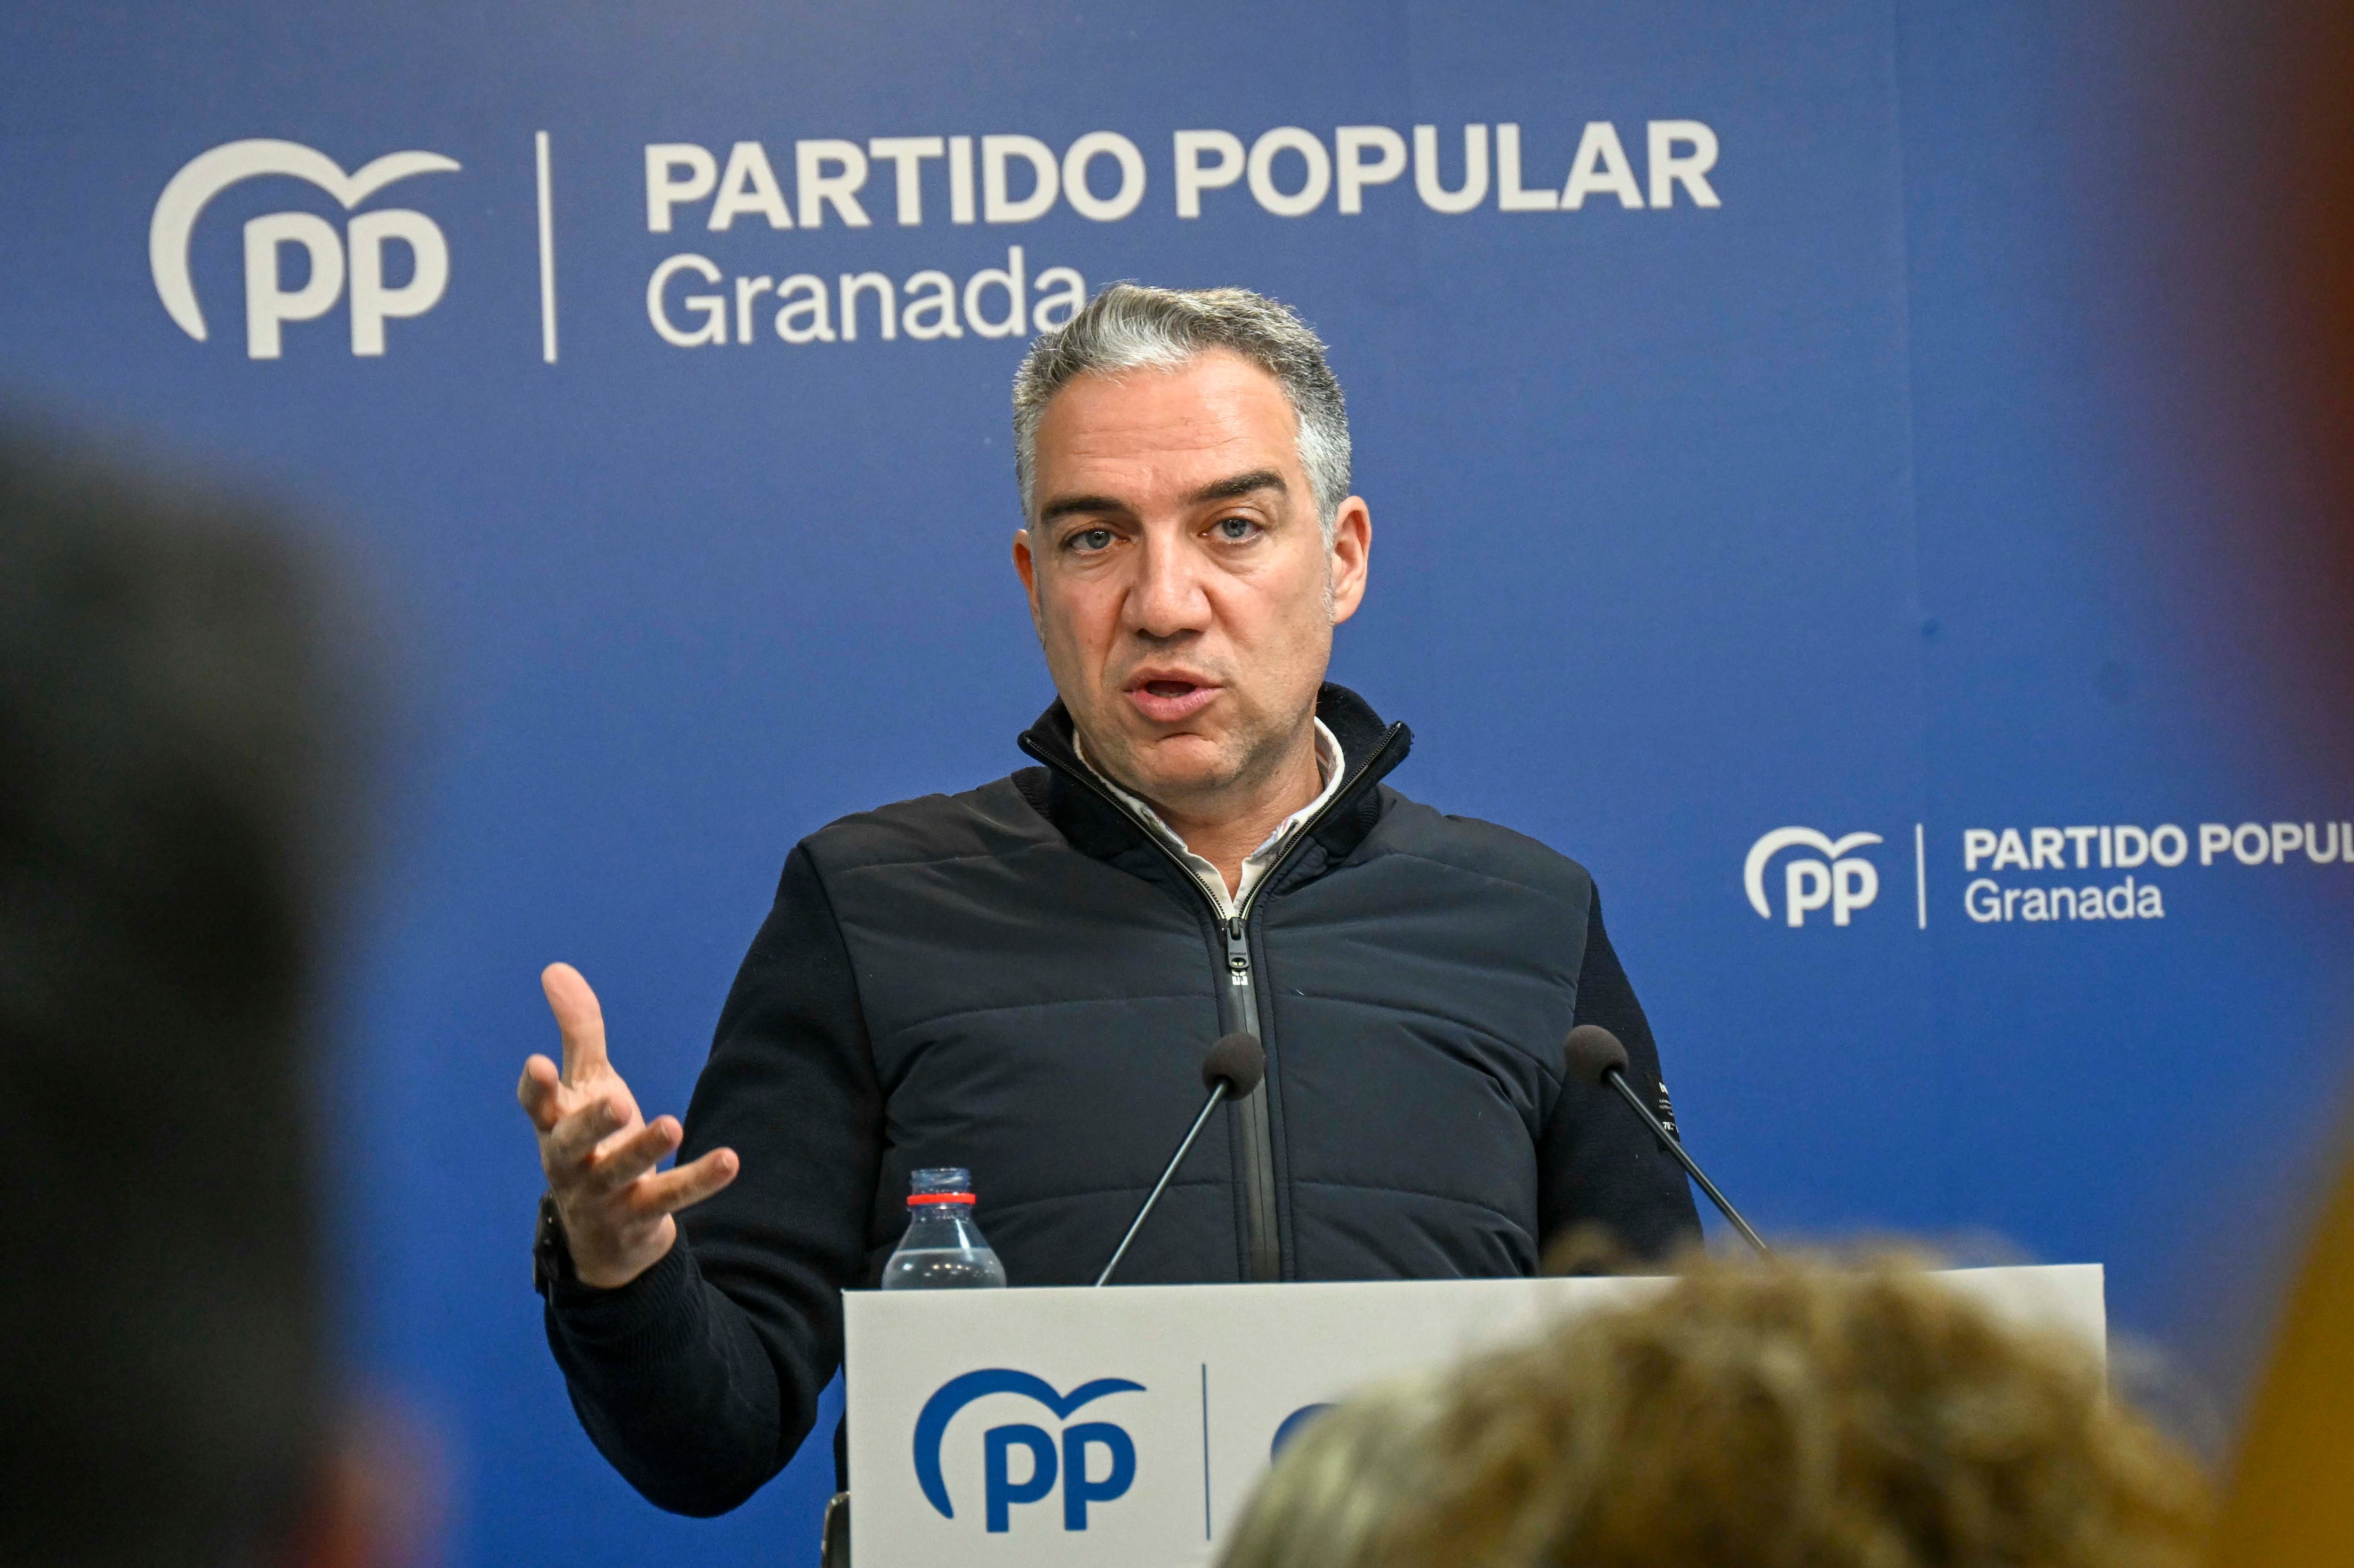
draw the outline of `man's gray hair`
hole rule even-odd
[[[1340,503],[1351,492],[1351,442],[1342,390],[1329,367],[1322,341],[1295,312],[1273,300],[1241,288],[1174,291],[1122,282],[1108,286],[1062,327],[1036,338],[1014,376],[1013,397],[1016,474],[1025,522],[1033,515],[1036,431],[1047,406],[1056,393],[1080,375],[1174,368],[1206,352],[1225,349],[1259,366],[1278,381],[1297,416],[1299,456],[1309,479],[1317,516],[1329,544]]]

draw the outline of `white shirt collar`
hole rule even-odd
[[[1224,918],[1231,918],[1247,903],[1257,883],[1278,863],[1299,831],[1339,792],[1346,774],[1345,758],[1338,740],[1320,718],[1313,725],[1322,789],[1314,800],[1282,821],[1243,863],[1234,896],[1227,895],[1223,874],[1214,863],[1193,851],[1148,802],[1123,789],[1088,761],[1076,728],[1073,733],[1073,749],[1082,762],[1120,803],[1138,816],[1152,834],[1194,874]]]

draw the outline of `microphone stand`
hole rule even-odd
[[[1148,1217],[1212,1113],[1225,1099],[1231,1086],[1228,1080],[1222,1077],[1215,1082],[1200,1113],[1144,1202],[1105,1267],[1094,1284],[1098,1287],[1106,1286],[1132,1241]]]
[[[1734,1228],[1760,1256],[1770,1257],[1774,1255],[1762,1239],[1713,1183],[1627,1080],[1624,1071],[1614,1063],[1605,1068],[1602,1075],[1650,1128],[1660,1142]]]

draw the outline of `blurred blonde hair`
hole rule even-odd
[[[1399,1498],[1426,1491],[1437,1478],[1436,1456],[1426,1437],[1434,1423],[1447,1409],[1448,1383],[1434,1373],[1381,1383],[1315,1417],[1285,1448],[1253,1498],[1220,1560],[1221,1568],[1352,1568],[1369,1562],[1380,1531],[1389,1521]]]
[[[1452,1380],[1442,1408],[1379,1438],[1352,1429],[1347,1440],[1370,1454],[1393,1442],[1407,1446],[1355,1482],[1376,1522],[1349,1529],[1347,1554],[1243,1555],[1243,1542],[1276,1537],[1259,1510],[1326,1509],[1346,1490],[1283,1473],[1296,1459],[1288,1452],[1238,1535],[1227,1568],[1311,1562],[1318,1568],[2190,1568],[2210,1509],[2206,1482],[2188,1454],[2106,1394],[2098,1359],[2065,1336],[2020,1330],[1935,1280],[1914,1258],[1882,1255],[1858,1260],[1792,1259],[1737,1266],[1693,1259],[1659,1297],[1570,1319],[1535,1340],[1476,1359]],[[1321,1525],[1303,1516],[1279,1527],[1289,1538],[1313,1542]],[[1330,1464],[1333,1456],[1302,1440],[1299,1462]]]

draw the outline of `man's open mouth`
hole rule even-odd
[[[1191,717],[1215,699],[1221,688],[1180,675],[1148,676],[1129,685],[1126,694],[1142,716],[1154,723],[1177,723]]]

